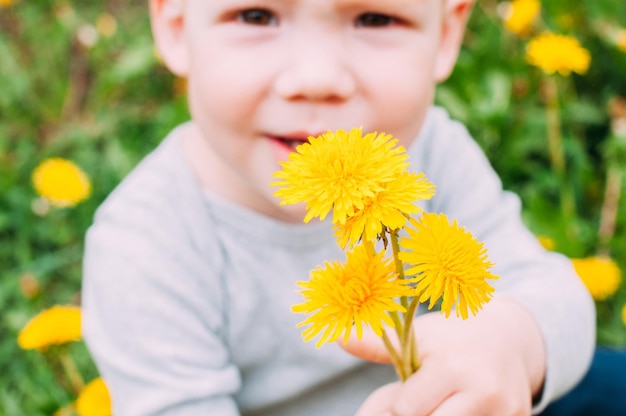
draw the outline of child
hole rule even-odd
[[[188,79],[191,121],[178,127],[137,167],[99,209],[87,236],[84,272],[84,335],[111,393],[116,415],[366,415],[521,415],[537,413],[580,381],[591,359],[595,335],[593,303],[565,257],[544,251],[521,223],[519,199],[502,190],[498,178],[464,128],[432,105],[435,87],[452,72],[473,0],[150,0],[154,39],[169,70]],[[477,316],[464,321],[434,313],[422,314],[414,321],[423,368],[403,384],[399,384],[386,356],[378,338],[366,337],[343,346],[328,345],[316,350],[314,343],[304,343],[295,324],[304,318],[291,313],[290,306],[301,301],[295,284],[325,260],[343,260],[328,220],[303,225],[304,207],[280,205],[270,185],[272,175],[296,145],[324,131],[357,128],[393,134],[408,150],[412,170],[423,171],[437,187],[436,197],[422,204],[425,211],[446,212],[486,244],[497,275],[496,296]]]

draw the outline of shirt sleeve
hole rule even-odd
[[[113,203],[99,211],[94,224],[87,233],[82,294],[84,339],[110,391],[114,414],[129,416],[166,415],[215,415],[232,416],[240,414],[232,396],[240,389],[241,381],[238,369],[231,363],[226,342],[222,305],[223,291],[218,276],[207,276],[211,269],[207,264],[206,253],[200,253],[186,238],[177,223],[179,215],[155,215],[155,201],[138,198],[130,204]]]
[[[424,144],[424,172],[437,187],[437,192],[429,209],[436,212],[444,212],[452,219],[456,219],[479,239],[485,243],[490,260],[494,262],[493,273],[501,277],[492,283],[496,289],[495,296],[513,298],[528,309],[539,326],[543,336],[547,361],[546,377],[540,402],[533,407],[533,413],[537,414],[551,402],[566,393],[582,378],[589,367],[595,346],[595,310],[592,298],[576,274],[570,260],[561,254],[544,250],[535,237],[522,222],[520,201],[517,196],[502,189],[502,184],[482,151],[460,123],[450,121],[443,111],[435,116],[441,129],[431,129],[431,139]]]

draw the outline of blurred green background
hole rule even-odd
[[[0,0],[0,302],[3,312],[0,317],[0,415],[50,415],[75,398],[55,380],[55,366],[46,355],[18,349],[16,334],[33,315],[55,304],[79,303],[83,238],[97,206],[145,154],[151,150],[173,126],[187,119],[183,81],[174,78],[160,63],[152,44],[147,13],[147,1],[111,0],[101,2]],[[566,172],[560,174],[551,166],[547,137],[546,99],[547,77],[525,61],[526,38],[509,32],[502,26],[507,4],[493,0],[480,0],[474,11],[459,62],[450,80],[439,88],[437,101],[467,125],[501,175],[505,187],[515,191],[523,198],[525,220],[536,235],[550,237],[556,250],[576,259],[606,253],[623,269],[626,265],[626,199],[621,197],[626,160],[626,139],[621,127],[626,115],[618,97],[626,97],[626,37],[621,41],[626,21],[626,4],[621,0],[545,0],[534,32],[546,29],[574,36],[592,53],[591,67],[585,75],[556,76]],[[52,208],[39,199],[31,183],[32,170],[47,157],[66,157],[80,166],[90,178],[93,192],[87,200],[71,208]],[[626,347],[626,328],[622,319],[626,290],[622,286],[607,300],[598,301],[598,343]],[[70,348],[87,381],[98,374],[82,343],[73,343]],[[572,205],[563,207],[564,188]],[[612,197],[606,199],[607,182]]]

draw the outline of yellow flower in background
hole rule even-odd
[[[73,206],[87,198],[91,192],[91,185],[88,177],[77,165],[68,160],[60,158],[51,158],[44,161],[34,169],[32,179],[35,190],[42,197],[48,200],[50,204],[60,207],[64,207]]]
[[[577,273],[582,280],[594,299],[600,301],[608,298],[616,292],[621,282],[621,272],[617,264],[611,259],[607,257],[590,257],[579,259],[571,259]]]
[[[112,416],[112,411],[111,400],[107,386],[102,378],[96,378],[84,387],[77,399],[75,403],[75,409],[79,416]]]
[[[363,208],[355,212],[352,216],[347,218],[344,224],[337,224],[335,227],[338,243],[342,247],[355,245],[363,235],[365,242],[375,239],[384,226],[392,230],[398,229],[404,226],[407,220],[407,215],[421,213],[421,209],[416,205],[414,201],[431,199],[435,192],[435,187],[426,177],[423,173],[416,173],[402,172],[397,178],[384,184],[383,189],[372,198],[365,198]]]
[[[61,306],[57,305],[41,312],[29,321],[20,332],[17,341],[19,346],[23,349],[41,349],[53,345],[63,344],[81,339],[81,311],[79,307],[73,306]]]
[[[304,223],[316,217],[323,219],[333,209],[333,224],[345,224],[348,217],[365,208],[365,204],[379,192],[385,189],[385,184],[393,180],[408,167],[407,156],[402,146],[395,147],[398,140],[384,133],[370,133],[362,136],[361,129],[353,129],[348,132],[340,130],[309,138],[309,142],[297,146],[296,151],[290,153],[288,161],[281,162],[282,170],[273,175],[280,180],[271,184],[281,188],[274,194],[281,199],[281,204],[295,204],[305,202],[307,211]]]
[[[553,251],[555,247],[555,243],[553,239],[549,237],[545,236],[537,236],[537,239],[543,248],[549,251]]]
[[[363,245],[359,245],[351,252],[347,253],[347,260],[345,264],[336,261],[326,262],[324,268],[320,267],[312,271],[308,281],[298,283],[305,301],[292,307],[292,312],[311,314],[305,320],[299,323],[297,327],[308,326],[303,332],[303,340],[308,341],[321,333],[316,347],[328,342],[334,342],[344,332],[344,341],[349,338],[353,324],[356,328],[357,336],[361,337],[364,326],[369,326],[381,337],[384,323],[393,328],[394,324],[388,314],[389,311],[402,311],[406,310],[393,299],[410,295],[413,291],[407,286],[408,280],[397,279],[394,262],[390,259],[383,259],[383,253],[369,255]]]
[[[539,0],[513,0],[509,5],[504,21],[505,28],[514,33],[521,36],[527,35],[530,31],[534,22],[539,14],[541,8],[541,4]]]
[[[566,76],[573,72],[580,74],[586,73],[589,67],[591,58],[589,51],[581,46],[578,40],[572,37],[550,33],[545,33],[534,38],[528,43],[526,51],[526,58],[529,63],[539,68],[549,74],[559,73]]]
[[[472,234],[459,225],[456,220],[451,224],[444,214],[425,213],[419,220],[411,219],[411,227],[407,227],[408,236],[401,238],[400,245],[403,250],[399,255],[400,259],[408,264],[407,274],[416,276],[410,280],[416,283],[415,294],[421,303],[429,300],[429,310],[442,298],[441,312],[449,316],[452,308],[456,307],[456,315],[466,319],[469,311],[474,315],[492,298],[494,288],[486,281],[500,278],[488,271],[493,265],[487,258],[487,249]]]
[[[7,7],[11,5],[16,1],[14,0],[0,0],[0,8],[5,7]]]

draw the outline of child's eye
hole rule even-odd
[[[249,9],[238,12],[238,19],[240,22],[252,25],[258,25],[262,26],[275,25],[277,24],[277,19],[275,15],[270,11],[265,9]]]
[[[355,25],[358,27],[382,27],[389,26],[393,24],[398,20],[395,18],[384,14],[376,13],[368,12],[370,13],[364,13],[360,15],[356,18]]]

